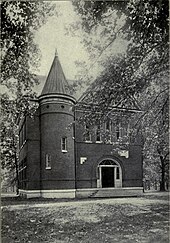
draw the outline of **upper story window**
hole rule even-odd
[[[66,137],[62,137],[61,140],[61,151],[63,152],[67,152],[67,138]]]
[[[116,125],[116,139],[118,140],[120,137],[120,124],[118,122]]]
[[[96,128],[96,142],[99,142],[97,143],[101,142],[101,127],[99,123]]]
[[[85,126],[85,131],[84,138],[86,142],[91,142],[91,134],[90,129],[88,125]]]
[[[112,123],[110,119],[108,119],[105,124],[105,127],[107,139],[108,142],[111,142],[111,138],[112,128]]]
[[[46,153],[45,162],[46,166],[45,164],[46,168],[47,169],[51,169],[51,155],[47,154]]]
[[[106,131],[111,131],[111,121],[108,119],[106,122]]]
[[[124,131],[123,135],[127,137],[127,140],[129,138],[130,130],[130,124],[129,123],[125,125],[127,126],[124,127]]]
[[[116,125],[116,138],[118,141],[121,137],[122,139],[122,134],[123,130],[122,123],[121,122],[117,122]]]

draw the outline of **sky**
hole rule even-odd
[[[56,10],[60,13],[59,16],[55,15],[48,18],[46,23],[35,33],[35,41],[38,45],[40,49],[41,53],[41,58],[39,70],[36,74],[43,76],[40,80],[40,85],[35,88],[36,92],[40,93],[45,81],[48,74],[53,61],[56,49],[57,49],[59,59],[66,77],[69,80],[75,80],[78,72],[78,68],[75,64],[76,61],[84,61],[90,65],[89,59],[89,55],[83,46],[81,35],[81,30],[77,31],[80,37],[77,35],[73,37],[73,36],[66,34],[66,30],[65,27],[72,23],[76,21],[81,21],[79,16],[74,11],[71,1],[47,1],[47,2],[56,4]],[[118,52],[123,49],[119,39],[110,50],[108,50],[109,55],[111,53]],[[95,64],[93,68],[88,69],[88,72],[92,72],[96,78],[98,71],[98,64]],[[4,93],[5,91],[3,87]]]
[[[88,60],[89,56],[88,54],[83,46],[81,37],[76,36],[66,35],[66,31],[65,27],[72,23],[76,21],[80,21],[80,17],[74,11],[71,1],[52,1],[56,4],[56,9],[62,14],[59,16],[53,16],[49,18],[46,24],[39,29],[35,36],[35,40],[37,44],[38,44],[42,54],[41,63],[38,74],[40,75],[47,76],[51,66],[54,56],[56,48],[58,53],[59,59],[66,77],[66,78],[71,80],[75,80],[78,69],[75,64],[75,61],[84,61],[89,64]],[[113,53],[122,52],[125,43],[121,43],[121,40],[117,40],[108,52],[108,54]],[[97,76],[98,70],[97,64],[92,71],[95,77]],[[81,30],[79,30],[79,36],[81,36]]]
[[[38,74],[40,75],[47,76],[52,63],[54,57],[55,51],[57,48],[58,56],[60,61],[67,79],[75,79],[75,74],[76,76],[77,70],[75,64],[75,60],[82,60],[88,61],[88,54],[83,47],[83,44],[81,44],[81,38],[77,37],[73,37],[69,35],[66,35],[65,25],[67,25],[78,19],[78,17],[74,11],[72,6],[71,1],[59,1],[54,3],[56,4],[56,8],[60,10],[61,16],[54,16],[49,18],[46,24],[39,29],[35,36],[35,40],[37,44],[38,44],[42,54],[41,63]]]

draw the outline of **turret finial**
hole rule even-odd
[[[57,47],[55,50],[55,56],[58,57]]]

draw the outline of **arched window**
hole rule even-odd
[[[100,165],[118,165],[112,160],[106,159],[108,160],[104,160],[98,165],[102,166]]]

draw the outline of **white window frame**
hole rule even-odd
[[[122,131],[123,127],[122,129],[122,123],[120,122],[118,123],[116,123],[116,127],[115,132],[117,142],[118,141],[122,138]],[[117,139],[117,131],[119,133],[119,137]],[[117,130],[117,128],[118,128],[118,129]]]
[[[51,169],[51,156],[48,154],[46,154],[45,157],[45,162],[46,168],[47,170]]]
[[[66,153],[67,152],[67,137],[63,137],[61,138],[61,150],[63,153]],[[64,145],[64,148],[63,148],[63,145]],[[63,141],[65,141],[63,142]],[[64,139],[64,140],[63,140]]]
[[[101,124],[98,124],[96,128],[96,143],[102,143],[101,134]],[[100,132],[99,135],[100,140],[97,140],[97,134],[98,130]]]

